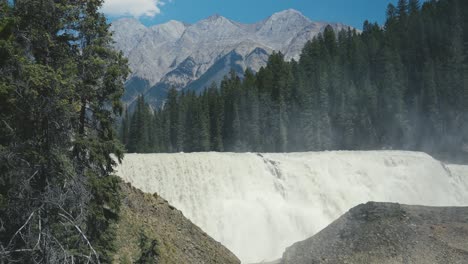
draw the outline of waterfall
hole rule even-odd
[[[152,154],[128,154],[117,170],[117,174],[126,181],[146,192],[159,194],[180,210],[193,222],[232,251],[245,263],[249,263],[280,258],[286,247],[296,242],[312,236],[351,208],[361,203],[371,201],[438,206],[468,206],[468,170],[462,166],[453,166],[454,170],[424,153],[398,151],[342,152],[319,152],[276,154],[234,153]]]

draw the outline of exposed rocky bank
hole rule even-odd
[[[165,200],[156,194],[152,195],[144,193],[128,184],[122,184],[122,189],[123,197],[119,223],[117,226],[117,236],[116,240],[117,250],[117,254],[114,258],[114,263],[135,263],[141,254],[139,246],[141,233],[144,233],[149,239],[157,242],[157,246],[158,256],[154,258],[154,263],[183,264],[183,263],[198,264],[209,264],[213,263],[234,264],[241,263],[237,257],[221,244],[213,239],[198,227],[191,222],[178,210],[172,206]]]
[[[280,263],[286,264],[345,263],[349,264],[374,263],[388,264],[393,263],[433,264],[444,263],[468,263],[468,207],[432,207],[412,206],[388,203],[377,203],[371,202],[355,207],[313,237],[293,245],[286,250]]]

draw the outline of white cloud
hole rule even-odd
[[[138,18],[139,17],[145,16],[149,17],[153,17],[161,12],[160,6],[164,5],[163,1],[159,0],[105,0],[104,4],[101,11],[107,15],[116,16],[130,15]]]

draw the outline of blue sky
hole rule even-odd
[[[107,2],[104,11],[111,20],[123,16],[132,16],[136,17],[146,25],[151,25],[163,23],[172,20],[177,20],[189,23],[194,23],[213,14],[219,14],[235,21],[246,23],[251,23],[259,21],[266,18],[276,12],[291,8],[298,10],[311,19],[316,21],[341,22],[361,29],[363,21],[367,19],[373,22],[383,23],[385,19],[386,6],[390,3],[396,4],[397,0],[106,0]]]

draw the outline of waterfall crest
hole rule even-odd
[[[352,207],[369,201],[388,202],[434,206],[468,206],[468,170],[462,166],[446,166],[425,153],[397,151],[343,152],[318,152],[281,154],[229,153],[128,154],[117,170],[117,174],[125,180],[145,192],[158,193],[181,211],[193,222],[236,254],[243,262],[248,263],[279,258],[286,247],[296,242],[310,237],[325,227]]]

